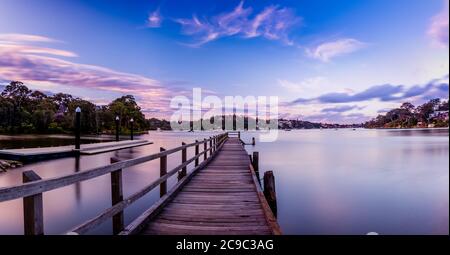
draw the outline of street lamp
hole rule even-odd
[[[115,120],[116,128],[116,140],[118,143],[119,139],[119,124],[120,124],[119,120],[120,120],[119,116],[116,116]]]
[[[76,115],[75,124],[75,149],[78,150],[80,149],[80,124],[81,108],[79,107],[77,107],[75,111]]]
[[[132,117],[130,120],[131,129],[130,130],[130,139],[133,140],[134,140],[133,132],[134,124],[134,120]]]

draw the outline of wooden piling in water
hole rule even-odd
[[[264,173],[264,195],[275,217],[277,216],[277,202],[275,184],[275,178],[273,174],[273,171],[268,171]]]

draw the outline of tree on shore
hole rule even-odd
[[[448,101],[443,101],[442,103],[440,99],[433,99],[428,102],[416,107],[412,104],[408,102],[403,103],[400,108],[393,109],[389,111],[384,115],[379,115],[375,118],[367,122],[363,125],[367,128],[412,128],[418,126],[419,122],[422,126],[426,126],[429,124],[433,124],[438,127],[448,127],[448,119],[437,118],[433,118],[432,115],[437,111],[448,111]]]
[[[47,95],[39,91],[32,91],[20,81],[11,81],[0,94],[0,133],[68,133],[72,132],[74,127],[75,109],[79,106],[82,110],[81,119],[81,132],[86,134],[111,133],[115,128],[115,116],[120,115],[122,131],[127,133],[130,119],[134,118],[134,128],[136,132],[141,131],[148,130],[149,125],[135,99],[132,95],[127,95],[117,99],[105,106],[98,106],[91,102],[62,93],[58,93],[53,95]]]

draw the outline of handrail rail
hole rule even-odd
[[[49,191],[98,177],[121,169],[126,168],[140,164],[157,159],[193,146],[199,145],[214,139],[218,138],[222,140],[229,133],[224,133],[205,140],[184,145],[168,150],[154,154],[133,159],[122,161],[105,166],[99,167],[84,171],[58,177],[30,182],[24,184],[0,188],[0,202],[2,202],[30,196]]]
[[[184,167],[185,167],[204,154],[212,150],[212,148],[210,148],[205,151],[201,152],[197,155],[188,160],[184,163],[176,167],[150,184],[145,187],[122,201],[107,209],[102,212],[95,217],[78,226],[68,233],[84,234],[85,233],[94,227],[99,225],[111,217],[118,213],[122,211],[134,202],[145,195],[152,190],[172,176]]]

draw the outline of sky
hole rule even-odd
[[[51,93],[64,92],[104,105],[121,95],[133,94],[148,117],[169,118],[174,110],[169,108],[170,100],[176,96],[192,96],[192,88],[201,88],[204,93],[219,96],[279,96],[281,117],[321,122],[346,123],[360,123],[407,101],[417,105],[435,97],[448,98],[449,68],[449,0],[245,0],[198,0],[194,1],[154,0],[121,1],[117,0],[42,0],[38,1],[18,0],[0,0],[0,84],[4,85],[13,80],[21,80],[30,88]]]

